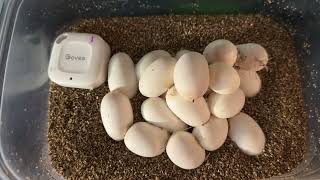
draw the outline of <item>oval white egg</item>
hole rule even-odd
[[[258,71],[261,70],[267,66],[268,60],[268,54],[264,47],[261,46],[261,45],[254,43],[248,43],[246,44],[242,44],[237,46],[239,52],[239,56],[237,61],[235,65],[239,67],[241,69],[254,71]]]
[[[181,56],[189,52],[191,52],[191,51],[183,49],[182,49],[177,52],[175,57],[177,60],[180,59]]]
[[[124,142],[127,148],[132,152],[140,156],[145,157],[153,157],[157,156],[161,154],[165,151],[166,145],[169,137],[169,133],[165,130],[157,127],[145,122],[138,122],[131,126],[129,130],[127,132],[124,139]]]
[[[103,125],[108,135],[113,139],[117,141],[119,141],[123,139],[129,127],[132,125],[133,121],[133,114],[132,107],[130,103],[129,98],[118,91],[112,91],[105,95],[101,103],[100,109],[102,120]]]
[[[234,116],[240,112],[244,106],[245,102],[245,96],[241,89],[237,89],[234,93],[225,95],[214,93],[216,92],[211,93],[208,98],[208,105],[210,110],[213,115],[219,118],[229,118]]]
[[[188,100],[193,100],[197,98],[202,97],[206,92],[208,88],[209,84],[209,71],[208,64],[205,58],[202,54],[195,52],[189,52],[181,56],[175,66],[174,73],[174,82],[176,89],[181,96]]]
[[[209,85],[212,90],[217,93],[222,94],[230,94],[234,92],[239,88],[240,84],[240,78],[237,72],[232,66],[222,63],[214,63],[209,66],[210,77],[210,81]]]
[[[161,50],[154,50],[144,55],[139,61],[136,66],[136,73],[138,80],[140,79],[143,73],[149,65],[150,65],[157,59],[161,57],[171,57],[171,56],[167,51]]]
[[[228,122],[226,119],[222,119],[211,116],[209,121],[205,124],[194,128],[192,133],[196,138],[203,148],[209,151],[213,151],[216,150],[221,147],[224,143],[227,137],[228,133]]]
[[[204,50],[203,54],[206,58],[209,64],[210,64],[218,62],[227,64],[233,66],[236,61],[238,52],[237,49],[237,47],[231,42],[227,40],[223,39],[218,39],[220,40],[216,40],[207,45],[205,49]]]
[[[189,125],[194,127],[199,126],[203,124],[209,120],[210,116],[210,112],[206,102],[204,98],[202,97],[196,99],[192,101],[185,100],[182,96],[179,95],[174,86],[168,90],[168,91],[166,95],[166,101],[168,105],[168,106],[175,115],[179,117],[182,121]]]
[[[136,76],[134,64],[131,58],[125,53],[120,52],[112,56],[109,63],[108,70],[108,84],[110,91],[117,90],[131,98],[136,94],[138,86],[138,84]]]
[[[143,74],[139,82],[139,89],[142,95],[146,96],[147,97],[157,97],[166,92],[173,84],[173,75],[174,69],[176,62],[174,58],[170,57],[163,57],[161,58],[160,58],[155,61],[150,65],[148,67]]]
[[[240,88],[244,93],[246,97],[252,97],[258,94],[261,88],[261,80],[257,72],[253,71],[241,70],[241,68],[238,72],[240,79]]]
[[[170,137],[166,147],[166,151],[169,158],[173,163],[181,168],[186,169],[194,169],[198,167],[204,162],[205,158],[205,151],[199,144],[191,133],[183,131],[179,131],[175,133]]]
[[[253,156],[261,154],[263,152],[265,145],[265,136],[262,130],[255,120],[245,113],[242,113],[242,112],[237,115],[229,119],[229,136],[233,142],[235,142],[238,147],[245,153],[249,155],[253,155]]]
[[[154,98],[149,98],[143,102],[142,106],[141,107],[141,112],[144,119],[148,122],[158,127],[163,128],[171,132],[187,129],[187,125],[176,116],[169,108],[166,103],[164,99],[157,97],[152,97]]]

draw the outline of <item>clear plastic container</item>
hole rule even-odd
[[[134,16],[172,14],[209,14],[214,15],[219,14],[260,13],[271,16],[288,27],[294,37],[297,50],[302,54],[299,58],[304,84],[305,105],[309,114],[308,151],[303,162],[289,174],[272,178],[309,179],[320,179],[320,138],[319,124],[320,120],[320,53],[318,49],[320,45],[320,2],[316,0],[303,1],[299,0],[268,0],[264,2],[260,0],[200,0],[196,1],[190,0],[173,0],[169,1],[155,0],[151,1],[137,0],[130,1],[126,0],[54,0],[50,1],[40,0],[4,0],[0,18],[0,85],[2,93],[1,100],[0,135],[0,179],[62,179],[51,167],[47,149],[47,133],[48,79],[47,70],[51,43],[61,28],[81,18],[113,16]]]

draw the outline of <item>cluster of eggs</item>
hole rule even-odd
[[[260,127],[253,118],[241,111],[245,103],[245,97],[253,97],[258,93],[261,87],[261,80],[256,72],[266,67],[268,60],[268,55],[266,51],[261,45],[253,43],[235,45],[230,41],[222,39],[211,42],[205,49],[203,54],[187,50],[181,50],[173,58],[168,52],[161,50],[152,51],[142,57],[135,67],[131,57],[124,53],[117,53],[111,57],[108,69],[108,84],[110,91],[103,99],[101,103],[101,113],[102,121],[106,131],[111,138],[117,141],[124,140],[125,145],[131,152],[144,157],[156,157],[165,151],[172,162],[183,169],[193,169],[199,167],[205,160],[205,151],[213,151],[222,146],[228,136],[245,153],[249,155],[259,155],[263,151],[265,144],[265,135]],[[141,106],[141,113],[145,121],[133,123],[133,112],[130,102],[130,98],[134,97],[138,89],[142,95],[148,97]]]

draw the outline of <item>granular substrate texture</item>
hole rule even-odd
[[[197,179],[201,178],[214,179],[257,179],[280,175],[291,171],[303,160],[306,150],[307,116],[304,110],[301,82],[293,41],[286,29],[270,18],[257,15],[251,16],[179,16],[104,18],[82,20],[68,28],[72,31],[100,34],[110,45],[113,53],[121,51],[129,54],[133,59],[135,63],[145,54],[151,50],[160,49],[166,50],[173,54],[182,48],[202,52],[206,45],[214,40],[223,38],[230,40],[236,44],[252,42],[258,43],[266,48],[271,58],[267,68],[259,72],[262,80],[262,90],[256,97],[247,99],[244,111],[253,117],[265,132],[266,138],[266,145],[264,153],[258,156],[248,156],[241,152],[229,138],[219,150],[212,152],[207,152],[207,159],[199,168],[192,170],[184,170],[179,168],[172,163],[165,153],[154,158],[144,158],[136,155],[127,150],[123,142],[117,142],[109,138],[103,127],[99,110],[101,100],[108,91],[107,83],[99,88],[92,90],[65,88],[52,83],[50,87],[49,108],[49,130],[48,134],[49,144],[49,149],[53,167],[67,179],[165,179],[169,178],[180,179]],[[135,121],[142,121],[140,110],[141,104],[145,98],[139,94],[131,100],[135,115]]]

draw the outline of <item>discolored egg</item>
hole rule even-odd
[[[241,69],[254,71],[258,71],[261,70],[267,66],[268,60],[269,60],[267,50],[266,52],[265,48],[258,44],[254,43],[249,43],[245,44],[242,44],[237,46],[239,52],[239,56],[235,65]]]

